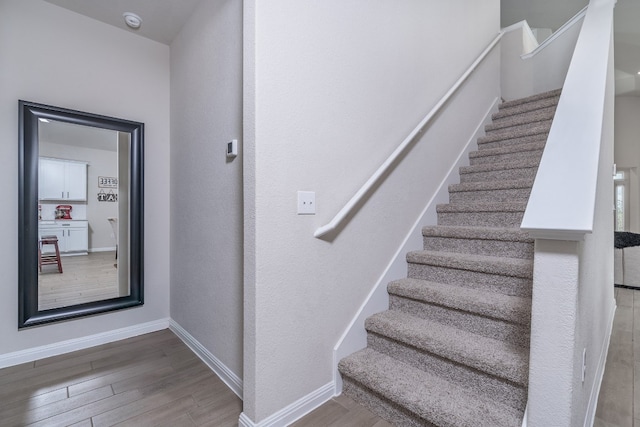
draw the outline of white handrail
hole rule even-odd
[[[356,207],[361,200],[376,184],[386,173],[390,167],[404,152],[416,136],[423,132],[424,128],[439,111],[442,107],[451,97],[496,45],[502,37],[502,31],[492,41],[464,73],[454,84],[415,128],[393,152],[356,193],[334,217],[330,222],[325,225],[318,228],[314,233],[314,237],[319,238],[335,230],[350,214]]]

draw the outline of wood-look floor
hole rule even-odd
[[[617,306],[611,338],[595,416],[594,427],[640,427],[640,291],[621,288],[615,288],[615,297]]]
[[[64,426],[87,427],[110,426],[145,426],[190,427],[197,426],[236,427],[242,408],[241,400],[178,338],[169,329],[12,367],[0,369],[0,427],[40,426],[45,427]],[[640,427],[640,291],[616,289],[617,310],[596,412],[595,427]],[[292,427],[387,427],[391,425],[345,396],[337,396],[295,423]]]
[[[0,427],[36,426],[41,427],[72,426],[77,427],[136,426],[192,427],[196,426],[225,427],[237,426],[242,407],[241,400],[177,337],[169,329],[16,366],[0,369]],[[339,395],[292,425],[296,427],[390,427],[390,425],[347,397]]]
[[[96,347],[7,368],[0,370],[0,425],[4,427],[39,426],[45,427],[64,426],[88,427],[111,426],[165,426],[170,427],[193,426],[237,426],[242,402],[187,346],[168,329]]]
[[[115,251],[99,252],[76,256],[62,256],[63,273],[59,273],[56,265],[44,265],[38,276],[39,310],[43,310],[74,305],[89,302],[113,298],[120,296],[117,281],[117,272],[115,256]]]
[[[301,419],[292,424],[291,427],[376,427],[393,427],[393,425],[382,419],[343,394],[332,399],[324,404]]]

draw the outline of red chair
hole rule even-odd
[[[58,243],[58,238],[54,234],[49,236],[42,236],[39,242],[38,254],[39,262],[39,267],[40,273],[42,270],[42,265],[50,265],[57,264],[59,273],[63,273]],[[42,253],[42,247],[45,245],[53,245],[55,249],[55,253]]]

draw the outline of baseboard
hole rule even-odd
[[[394,255],[391,261],[374,286],[338,341],[334,349],[333,359],[335,395],[339,395],[342,390],[342,381],[337,368],[338,362],[343,358],[361,349],[366,347],[366,332],[364,326],[365,319],[374,314],[388,309],[388,294],[386,288],[387,283],[406,276],[406,253],[412,250],[422,249],[422,237],[421,230],[423,226],[437,223],[436,205],[440,203],[447,203],[449,198],[448,185],[457,183],[459,179],[458,171],[460,166],[467,164],[469,152],[476,147],[476,140],[484,134],[484,126],[491,122],[491,114],[497,110],[500,99],[495,98],[482,118],[480,122],[446,175],[420,215]]]
[[[169,327],[196,355],[223,381],[241,400],[243,397],[243,381],[232,371],[210,352],[196,339],[177,323],[172,318],[169,322]]]
[[[3,368],[27,362],[38,360],[104,344],[125,339],[144,334],[169,328],[169,320],[168,318],[119,329],[88,336],[64,341],[10,353],[4,355],[0,355],[0,368]]]
[[[612,332],[615,313],[617,307],[614,301],[608,324],[607,331],[605,335],[601,352],[598,362],[594,383],[591,392],[584,423],[584,427],[591,427],[594,423],[598,400],[605,368],[609,345]]]
[[[257,423],[253,422],[244,412],[240,415],[238,427],[279,427],[286,426],[294,422],[326,402],[334,396],[334,392],[335,386],[332,382],[325,385],[284,408],[265,419]]]

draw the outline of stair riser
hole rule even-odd
[[[495,141],[482,142],[481,140],[478,140],[478,150],[510,147],[514,147],[519,144],[523,144],[539,142],[545,142],[549,134],[545,133],[517,138]]]
[[[555,104],[554,106],[533,110],[518,114],[499,118],[492,121],[492,123],[485,126],[486,131],[496,130],[519,125],[542,122],[552,120],[556,110]]]
[[[491,274],[473,271],[453,269],[425,264],[408,263],[408,278],[421,279],[441,283],[447,283],[470,288],[501,293],[508,295],[530,297],[532,288],[532,283],[531,279]]]
[[[529,326],[530,318],[523,314],[518,324],[463,311],[411,299],[396,295],[390,295],[389,304],[390,309],[400,311],[423,319],[432,320],[444,324],[452,326],[490,338],[510,343],[518,346],[525,347],[529,345]]]
[[[489,190],[467,191],[461,191],[451,192],[449,197],[450,203],[468,203],[481,202],[489,200],[493,202],[498,202],[527,201],[531,192],[531,188],[525,188],[521,189],[511,189]]]
[[[460,176],[460,183],[475,182],[500,181],[507,180],[535,179],[537,171],[537,167],[525,167],[523,168],[512,169],[494,170],[490,171],[465,173],[461,171]]]
[[[368,347],[415,367],[437,375],[455,384],[463,386],[470,391],[485,396],[490,399],[495,399],[518,410],[524,410],[527,398],[525,389],[515,384],[477,370],[451,361],[443,358],[376,334],[368,333],[367,338]]]
[[[531,259],[533,257],[534,243],[520,242],[494,240],[465,239],[442,237],[431,237],[427,236],[423,238],[424,249],[432,251],[452,252],[491,256]]]
[[[559,96],[555,96],[532,102],[520,104],[519,105],[505,106],[509,104],[503,104],[499,106],[499,111],[492,115],[492,120],[499,120],[509,116],[526,113],[550,107],[556,107],[559,100]]]
[[[459,213],[451,212],[442,212],[437,214],[438,224],[448,226],[468,226],[491,227],[510,227],[517,228],[521,225],[524,212],[463,212]]]
[[[529,159],[535,159],[539,161],[542,155],[543,151],[541,150],[534,150],[530,151],[524,151],[513,153],[496,155],[492,156],[470,157],[470,165],[488,164],[499,163]]]
[[[412,427],[437,427],[437,426],[422,419],[408,410],[386,399],[381,398],[377,393],[373,392],[348,376],[343,374],[343,393],[348,396],[356,402],[366,407],[373,413],[386,420],[395,426]]]

